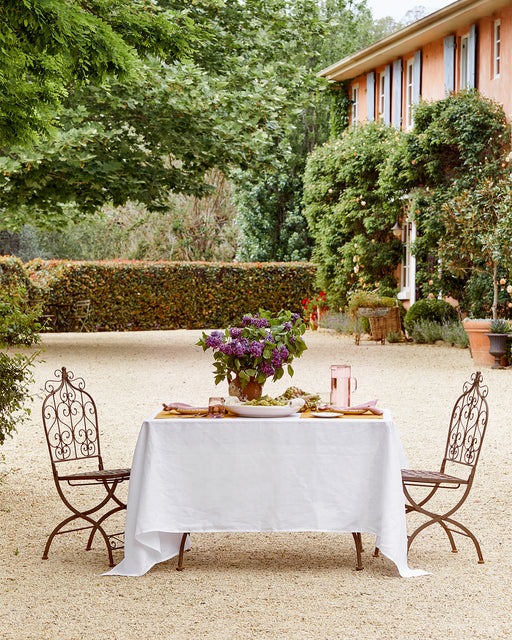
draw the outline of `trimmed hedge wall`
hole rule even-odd
[[[37,287],[29,277],[23,263],[19,258],[11,256],[0,256],[0,293],[5,293],[8,295],[14,292],[19,292],[20,288],[24,290],[27,298],[34,299],[40,297],[40,293]]]
[[[244,313],[256,313],[260,307],[276,313],[283,308],[302,314],[302,300],[314,293],[316,268],[312,263],[231,263],[116,261],[80,262],[57,260],[44,261],[37,259],[24,265],[32,281],[42,289],[45,303],[68,303],[83,299],[91,299],[91,312],[85,328],[90,331],[220,328],[238,322]]]

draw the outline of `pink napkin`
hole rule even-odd
[[[163,407],[164,411],[180,413],[187,414],[204,413],[208,413],[208,407],[198,407],[194,406],[184,403],[174,402],[176,403],[165,404],[164,402]]]
[[[346,412],[363,411],[367,411],[373,414],[378,415],[382,415],[383,411],[375,406],[378,400],[374,400],[368,402],[348,407],[342,407],[331,405],[329,405],[321,409],[322,410],[338,412],[342,413]]]

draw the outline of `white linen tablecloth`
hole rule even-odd
[[[401,468],[406,466],[400,441],[390,414],[386,411],[382,419],[303,418],[298,415],[282,418],[240,418],[210,419],[206,418],[150,419],[143,423],[134,454],[130,480],[125,533],[125,556],[122,562],[104,575],[141,576],[155,564],[178,554],[182,532],[244,532],[277,531],[363,532],[375,534],[379,550],[396,564],[401,576],[424,575],[423,571],[409,569],[407,562],[407,538]]]

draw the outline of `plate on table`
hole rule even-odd
[[[326,411],[322,411],[324,412],[313,412],[311,415],[315,417],[324,418],[338,418],[343,415],[343,414]]]
[[[333,413],[339,416],[342,415],[362,415],[370,411],[369,410],[368,408],[363,408],[361,409],[346,409],[338,411],[335,410],[322,412],[318,412],[320,416],[323,413]]]
[[[225,404],[226,410],[240,417],[250,417],[259,418],[264,417],[268,418],[273,417],[286,417],[298,412],[304,403],[303,399],[299,402],[296,400],[286,405],[263,405]]]

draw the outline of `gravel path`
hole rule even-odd
[[[175,560],[158,565],[141,578],[100,577],[107,568],[106,553],[99,542],[87,553],[83,534],[69,534],[54,541],[48,561],[40,560],[47,535],[65,511],[54,489],[39,413],[41,400],[34,402],[33,420],[0,450],[5,456],[4,472],[11,470],[0,483],[0,604],[0,640],[132,640],[138,639],[281,640],[419,640],[511,639],[512,565],[511,518],[511,446],[509,408],[512,404],[512,370],[485,370],[484,381],[489,387],[490,421],[473,492],[460,515],[480,539],[486,564],[479,566],[471,540],[458,536],[459,554],[452,554],[444,534],[434,528],[417,538],[409,556],[411,566],[432,572],[428,577],[402,580],[388,558],[372,558],[373,536],[363,536],[365,570],[357,573],[351,535],[307,533],[281,534],[203,534],[194,536],[192,553],[187,554],[185,572],[175,572]],[[84,379],[99,408],[105,462],[108,467],[129,466],[141,422],[165,401],[206,402],[209,396],[227,392],[213,383],[211,354],[195,346],[200,331],[47,335],[44,339],[44,361],[36,369],[36,389],[62,364]],[[323,330],[306,333],[308,350],[295,364],[295,376],[265,385],[265,392],[276,395],[292,384],[328,396],[330,363],[349,363],[359,384],[353,403],[379,398],[379,405],[392,411],[411,467],[435,468],[440,464],[451,409],[464,383],[475,369],[468,351],[445,346],[385,345],[365,341],[357,348],[352,339]]]

